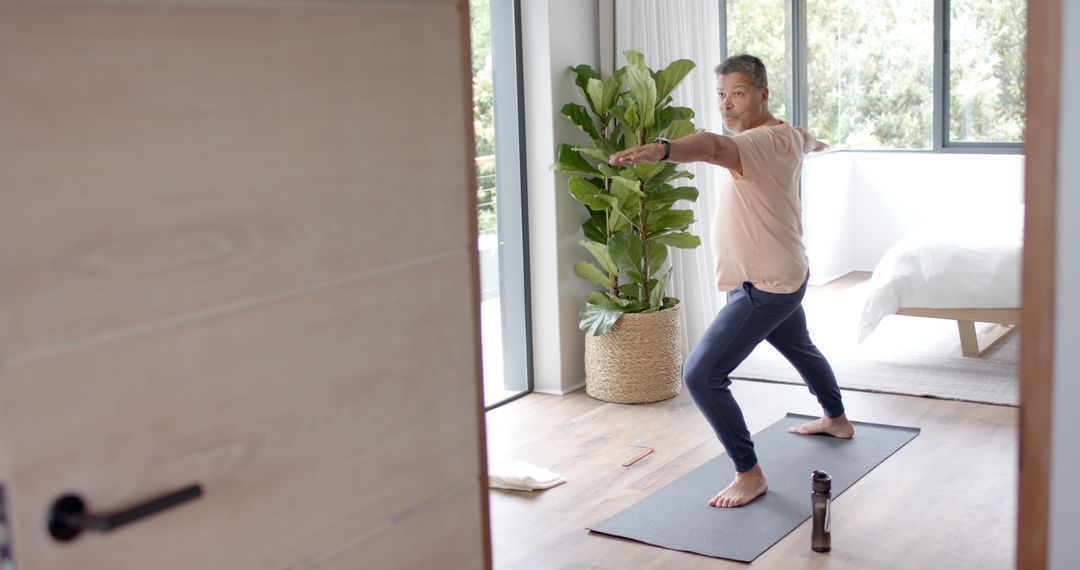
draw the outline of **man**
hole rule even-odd
[[[611,155],[611,165],[666,161],[681,163],[703,161],[727,168],[732,178],[719,190],[717,212],[711,233],[718,290],[728,292],[728,301],[689,356],[683,370],[686,387],[736,466],[735,480],[708,502],[711,507],[740,507],[766,493],[768,487],[741,411],[730,391],[729,374],[765,339],[792,363],[824,410],[823,418],[790,429],[798,434],[824,434],[851,439],[855,430],[846,417],[838,386],[830,364],[810,340],[802,304],[808,277],[808,263],[802,238],[801,207],[797,190],[804,154],[826,147],[803,130],[776,119],[768,110],[769,91],[765,66],[758,57],[737,54],[717,66],[718,102],[725,126],[735,136],[699,133],[673,141],[660,140]]]

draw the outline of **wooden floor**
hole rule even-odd
[[[686,392],[671,400],[650,405],[620,405],[596,401],[579,391],[565,397],[532,394],[487,413],[488,452],[491,465],[519,459],[554,470],[567,478],[567,484],[537,493],[491,490],[491,510],[495,569],[711,569],[742,568],[746,565],[588,533],[585,527],[612,516],[721,453],[721,447]],[[804,523],[751,564],[762,569],[838,568],[864,570],[891,569],[993,570],[1014,567],[1017,460],[1017,408],[858,392],[843,393],[850,419],[921,427],[922,434],[834,500],[833,552],[821,555],[810,550],[809,522]],[[732,385],[752,432],[760,431],[789,412],[820,414],[813,398],[804,387],[741,381]],[[637,446],[655,446],[656,452],[629,468],[620,465],[641,450]],[[725,479],[701,493],[704,502],[729,482]]]

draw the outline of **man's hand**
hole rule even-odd
[[[663,145],[658,143],[651,143],[645,145],[629,148],[611,155],[609,158],[609,164],[615,166],[628,164],[647,163],[655,163],[660,161],[664,153]]]

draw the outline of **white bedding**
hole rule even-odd
[[[902,308],[1016,308],[1020,306],[1020,276],[1023,233],[1023,206],[997,209],[982,209],[967,220],[912,232],[889,249],[874,269],[868,293],[858,325],[857,337],[860,342],[872,332],[884,317]]]

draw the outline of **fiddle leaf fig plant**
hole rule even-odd
[[[580,243],[596,261],[575,263],[574,272],[599,288],[588,293],[586,307],[579,313],[579,328],[594,337],[607,333],[623,313],[651,313],[674,306],[679,301],[664,295],[671,276],[670,269],[661,273],[671,247],[690,249],[700,246],[700,238],[687,230],[694,221],[692,210],[675,208],[678,201],[696,201],[699,190],[690,186],[675,186],[673,182],[694,176],[673,163],[640,164],[618,167],[608,165],[609,156],[621,150],[650,142],[657,138],[677,139],[696,132],[691,108],[674,106],[671,93],[696,65],[688,60],[677,60],[658,72],[646,67],[643,54],[631,50],[624,53],[627,64],[605,79],[587,64],[570,68],[585,104],[567,103],[560,111],[592,141],[586,146],[559,145],[555,169],[571,175],[567,184],[570,195],[585,207],[589,217],[582,226],[584,238]]]

